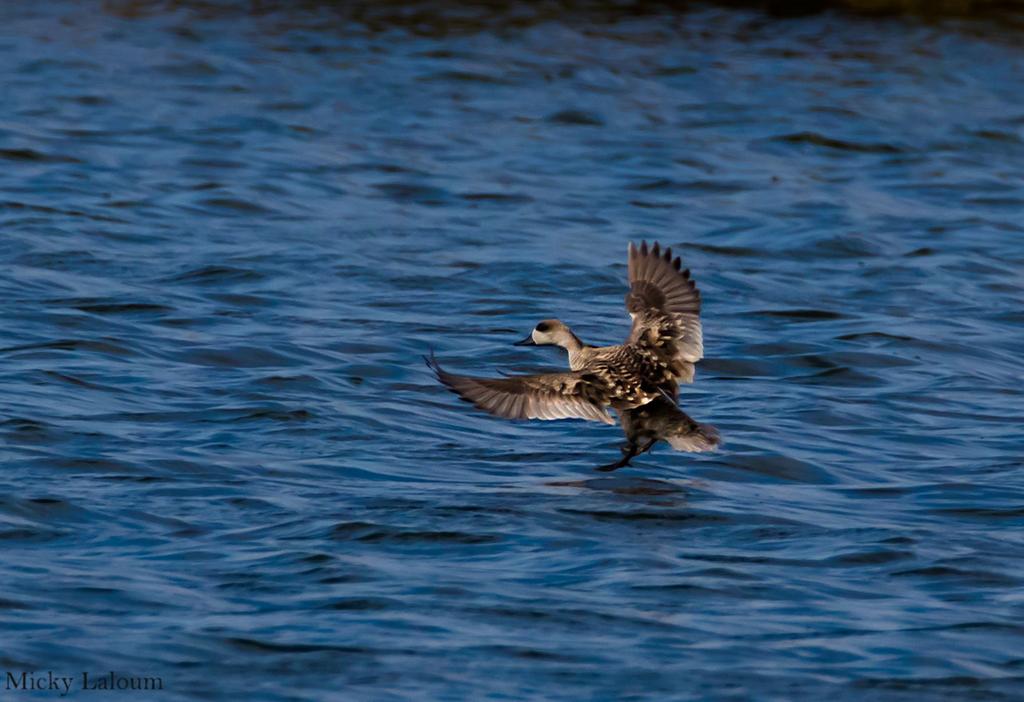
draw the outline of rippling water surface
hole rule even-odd
[[[288,10],[116,3],[13,3],[1,9],[0,198],[0,439],[3,453],[0,501],[0,669],[161,675],[167,699],[654,699],[1018,700],[1024,687],[1024,412],[1024,56],[1019,35],[989,24],[870,21],[829,14],[789,21],[709,8],[670,15],[511,9],[501,16],[381,4],[357,13],[309,2]],[[595,344],[623,339],[626,241],[656,238],[682,252],[705,296],[706,358],[681,402],[697,419],[718,425],[727,443],[716,455],[684,455],[661,448],[612,476],[592,471],[617,456],[618,429],[577,422],[511,424],[472,411],[432,380],[420,357],[432,346],[451,371],[477,374],[563,365],[556,352],[510,347],[540,318],[560,316]]]

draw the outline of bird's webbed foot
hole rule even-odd
[[[610,472],[629,465],[634,457],[651,451],[658,440],[657,438],[649,438],[642,446],[638,443],[634,442],[628,442],[619,448],[624,456],[618,461],[597,467],[596,470],[603,472]]]
[[[623,457],[618,461],[597,467],[596,470],[603,472],[610,472],[625,466],[629,465],[632,458],[636,456],[639,451],[639,446],[632,442],[623,447]]]

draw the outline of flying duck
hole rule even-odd
[[[710,451],[721,443],[716,428],[695,422],[677,407],[678,385],[694,381],[694,364],[703,357],[699,291],[678,257],[674,257],[670,248],[644,242],[638,247],[631,243],[628,249],[628,276],[630,288],[624,303],[634,323],[625,344],[597,348],[584,343],[567,325],[556,319],[541,320],[519,345],[555,345],[567,350],[570,371],[488,378],[455,375],[442,369],[432,354],[426,360],[440,382],[462,398],[485,411],[503,418],[548,420],[572,418],[615,424],[607,409],[616,410],[627,439],[622,460],[599,468],[610,471],[628,464],[633,457],[649,450],[661,439],[680,451]]]

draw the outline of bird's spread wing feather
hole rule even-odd
[[[640,247],[630,244],[628,258],[628,270],[630,290],[626,297],[626,308],[634,319],[629,342],[655,351],[661,356],[676,363],[695,363],[703,357],[703,345],[700,312],[701,303],[700,294],[687,269],[681,269],[681,258],[672,256],[671,248],[662,249],[657,242],[650,247],[644,241]]]
[[[575,418],[615,424],[605,407],[609,403],[608,390],[594,375],[583,372],[563,372],[513,376],[501,378],[483,378],[457,375],[444,371],[431,355],[426,362],[441,382],[461,398],[494,415],[511,419],[540,419],[547,420]]]

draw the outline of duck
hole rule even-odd
[[[696,363],[704,357],[701,317],[701,296],[688,268],[683,268],[681,258],[673,255],[672,248],[645,242],[627,245],[627,272],[629,289],[625,296],[625,307],[633,323],[625,343],[611,346],[593,346],[582,341],[565,323],[557,319],[542,319],[517,346],[558,346],[567,352],[569,370],[489,378],[461,375],[444,371],[432,351],[425,361],[441,384],[477,408],[501,418],[517,420],[581,419],[615,425],[609,410],[616,412],[626,439],[621,460],[597,468],[608,471],[628,465],[633,457],[651,450],[662,439],[679,451],[712,451],[721,443],[719,432],[711,425],[698,423],[677,407],[679,383],[693,383]]]

